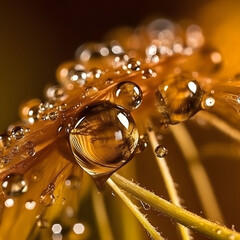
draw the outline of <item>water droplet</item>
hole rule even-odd
[[[188,119],[200,110],[201,106],[203,91],[197,81],[188,76],[182,75],[175,75],[170,77],[163,81],[163,82],[159,87],[156,93],[156,103],[158,112],[162,115],[160,121],[164,123],[168,123],[175,124],[179,122],[184,121]]]
[[[114,81],[112,80],[114,79],[108,78],[105,82],[106,85],[110,85],[113,84]]]
[[[50,224],[49,224],[48,220],[41,217],[41,218],[38,219],[36,225],[37,223],[37,225],[40,229],[44,229],[49,228]]]
[[[36,206],[36,202],[32,200],[30,200],[25,203],[25,208],[28,210],[33,210]]]
[[[218,235],[221,235],[222,231],[221,229],[217,229],[216,232]]]
[[[163,158],[167,155],[168,151],[164,146],[160,145],[158,145],[155,150],[155,152],[157,156],[157,157],[162,158]]]
[[[2,189],[3,193],[7,196],[16,197],[21,195],[27,191],[28,190],[28,186],[22,175],[17,173],[12,173],[4,178],[2,182]]]
[[[147,79],[151,77],[156,77],[156,73],[151,69],[149,68],[145,68],[147,69],[142,70],[141,74],[142,72],[142,79]]]
[[[27,152],[28,155],[33,157],[34,155],[35,157],[36,152],[34,148],[29,148],[28,147]]]
[[[81,88],[84,84],[85,85],[87,77],[87,74],[85,70],[82,65],[77,64],[77,65],[74,66],[70,69],[69,70],[67,78],[68,77],[69,80],[70,79],[71,82],[76,82]]]
[[[90,97],[94,95],[98,92],[98,89],[96,87],[90,86],[91,87],[87,87],[84,92],[84,97]]]
[[[23,121],[28,121],[30,123],[34,123],[38,118],[39,104],[40,106],[41,102],[39,99],[33,99],[24,103],[20,106],[19,113],[20,116]]]
[[[205,94],[203,97],[202,101],[202,105],[201,103],[203,109],[207,109],[212,108],[215,104],[215,100],[213,96],[208,94]]]
[[[23,138],[24,136],[24,130],[21,126],[17,126],[13,128],[11,132],[11,137],[16,140],[19,140]]]
[[[131,159],[136,148],[138,140],[138,132],[134,121],[130,114],[122,108],[114,104],[107,102],[101,102],[88,106],[79,116],[79,120],[70,134],[70,142],[74,156],[79,165],[95,179],[98,186],[101,186],[111,174]]]
[[[56,199],[53,193],[55,189],[55,185],[53,184],[49,184],[47,188],[47,189],[44,190],[40,197],[40,203],[46,205],[44,206],[49,207],[51,206],[55,203]]]
[[[87,44],[81,45],[77,50],[75,55],[76,57],[76,59],[78,59],[83,62],[86,62],[90,60],[97,60],[103,56],[107,56],[109,54],[109,50],[104,44],[100,43],[89,43]]]
[[[114,103],[123,107],[131,111],[139,107],[142,101],[142,92],[139,86],[132,82],[123,82],[119,84],[118,84],[115,92],[114,99]]]
[[[47,99],[55,101],[56,100],[62,100],[65,96],[65,92],[63,87],[57,85],[55,86],[51,86],[46,89],[45,94],[45,95]]]
[[[48,115],[50,120],[56,120],[58,116],[58,112],[54,111],[56,112],[50,112],[49,115]]]
[[[127,61],[126,66],[126,68],[133,71],[139,71],[140,69],[141,62],[132,58],[131,58]]]

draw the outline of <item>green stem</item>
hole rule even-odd
[[[158,211],[177,222],[187,227],[208,237],[215,240],[240,240],[240,234],[225,227],[219,225],[203,218],[186,210],[171,203],[163,199],[151,192],[126,179],[115,173],[112,177],[113,181],[121,187],[124,190],[128,192],[138,199],[147,203]]]
[[[139,211],[137,206],[132,203],[131,201],[110,178],[110,179],[107,180],[107,182],[112,188],[120,197],[129,208],[143,226],[148,232],[154,240],[164,240],[164,239],[149,222],[145,216]]]
[[[158,158],[155,154],[155,158],[158,165],[161,173],[169,196],[173,204],[177,205],[177,206],[181,207],[180,199],[178,195],[177,191],[174,185],[174,182],[167,164],[165,158]],[[189,240],[191,239],[189,229],[180,224],[177,224],[177,227],[181,236],[183,240]],[[155,134],[152,130],[151,132],[148,133],[150,142],[153,152],[154,152],[156,147],[159,145]]]

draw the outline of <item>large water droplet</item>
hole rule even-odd
[[[28,190],[28,186],[22,175],[17,173],[13,173],[5,177],[2,182],[2,189],[3,193],[7,196],[16,197],[21,195],[27,191]]]
[[[141,104],[142,100],[142,92],[139,86],[132,82],[123,82],[119,84],[118,83],[114,97],[114,103],[123,107],[131,111],[132,110],[136,109]]]
[[[136,148],[138,141],[139,135],[134,121],[130,114],[124,109],[114,104],[107,102],[100,102],[96,104],[88,106],[79,116],[79,120],[70,134],[70,142],[74,156],[80,166],[94,178],[98,186],[102,185],[112,173],[122,166],[131,159]]]
[[[156,103],[158,111],[161,115],[160,121],[173,124],[186,120],[192,116],[201,109],[201,104],[203,91],[198,82],[190,77],[183,75],[175,75],[163,81],[163,82],[159,87],[156,93]]]

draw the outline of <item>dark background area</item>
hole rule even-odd
[[[66,1],[55,1],[0,1],[0,112],[1,116],[0,125],[0,132],[3,132],[8,125],[18,119],[18,115],[17,110],[20,103],[26,99],[36,97],[41,97],[45,84],[55,81],[55,70],[61,63],[67,60],[73,59],[74,53],[78,46],[87,41],[99,41],[106,32],[113,28],[124,25],[135,27],[146,18],[153,15],[166,17],[175,20],[186,18],[196,21],[196,14],[204,5],[208,1],[204,0],[193,1],[189,0],[184,1],[172,0],[168,1],[162,0],[134,1],[125,0],[119,1],[76,1],[72,0]]]

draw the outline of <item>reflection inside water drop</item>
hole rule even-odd
[[[70,134],[70,142],[74,156],[80,166],[92,176],[99,180],[101,176],[105,176],[106,178],[132,158],[138,142],[138,132],[134,121],[129,112],[124,109],[123,108],[108,102],[101,102],[96,104],[88,106],[79,116],[79,120]]]

